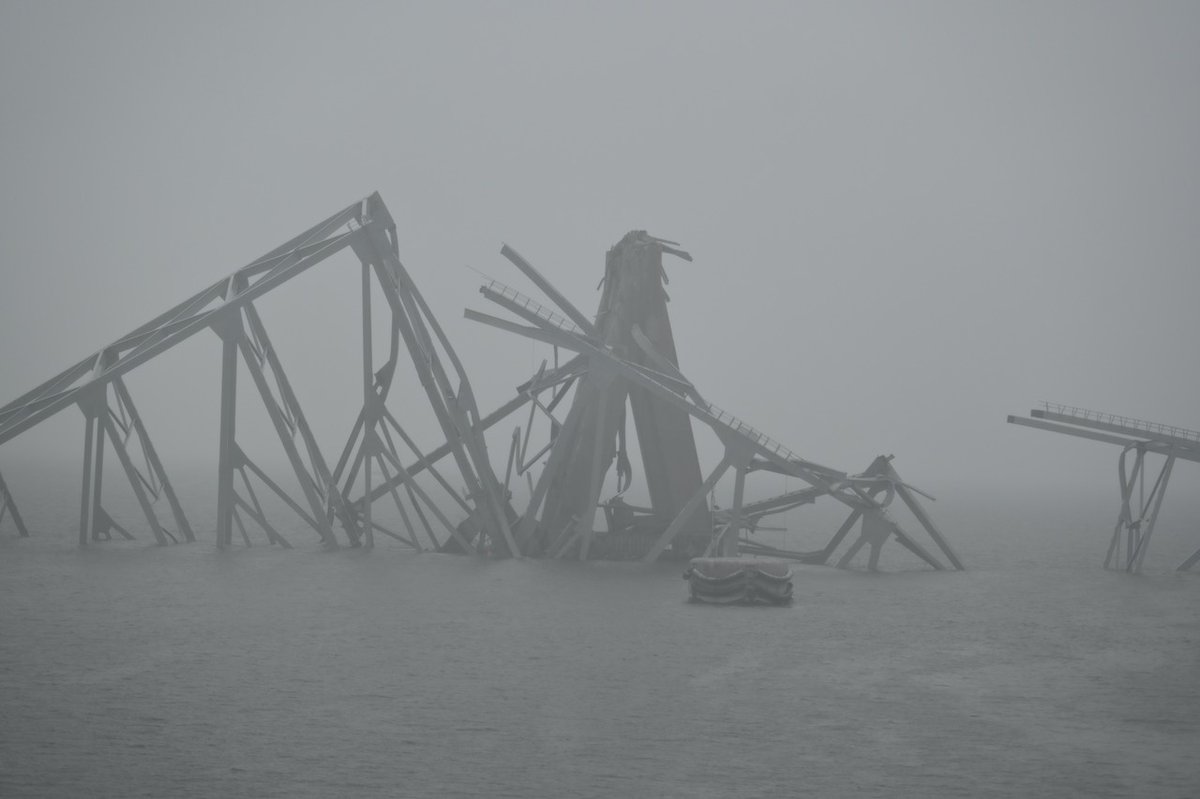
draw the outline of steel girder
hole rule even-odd
[[[1174,466],[1177,461],[1200,462],[1200,432],[1056,403],[1043,403],[1041,408],[1030,410],[1030,418],[1007,416],[1009,423],[1115,445],[1121,447],[1118,465],[1120,508],[1104,561],[1104,568],[1136,573],[1141,570]],[[1146,460],[1148,454],[1161,456],[1163,461],[1147,495],[1145,478],[1149,470]],[[1200,560],[1200,549],[1179,564],[1178,571],[1187,571]],[[1132,468],[1128,463],[1129,454],[1134,455]],[[1123,533],[1125,545],[1121,545]]]
[[[82,393],[108,383],[216,323],[236,310],[348,246],[360,232],[350,230],[334,237],[327,234],[348,223],[357,214],[359,206],[355,204],[296,238],[293,246],[284,245],[216,283],[65,370],[58,375],[0,408],[0,445],[76,402]]]

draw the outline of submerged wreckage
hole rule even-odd
[[[782,560],[747,557],[693,558],[683,576],[689,583],[689,601],[695,603],[714,604],[789,605],[793,599],[792,566]]]
[[[276,495],[331,548],[343,543],[372,546],[378,533],[415,548],[559,558],[641,560],[746,554],[828,564],[857,524],[859,534],[835,562],[845,567],[865,545],[875,569],[883,543],[892,538],[937,570],[947,566],[893,518],[889,508],[897,497],[953,569],[964,567],[917,499],[920,492],[901,481],[888,456],[880,456],[858,475],[814,463],[709,402],[680,370],[666,302],[664,255],[692,260],[677,244],[637,230],[626,235],[607,254],[599,307],[594,318],[584,314],[507,244],[500,251],[545,298],[549,307],[493,279],[480,286],[482,296],[510,314],[507,319],[467,309],[467,319],[555,347],[555,365],[543,363],[510,401],[483,416],[462,363],[400,259],[395,224],[378,193],[341,211],[0,408],[0,445],[73,404],[86,418],[79,544],[132,535],[105,510],[100,497],[105,445],[112,446],[158,543],[196,539],[122,376],[203,330],[217,333],[222,351],[216,543],[232,547],[235,528],[248,546],[247,519],[260,526],[271,544],[291,545],[269,518],[253,486]],[[356,256],[361,270],[363,342],[362,403],[348,439],[332,469],[317,443],[253,301],[317,264],[347,250]],[[249,457],[238,444],[235,424],[239,359],[265,405],[303,496],[296,498]],[[844,505],[848,517],[821,549],[806,551],[778,549],[754,540],[762,520],[825,497]],[[386,405],[403,354],[409,359],[441,429],[444,444],[424,452]],[[511,436],[502,480],[492,465],[485,432],[528,405],[528,417]],[[634,471],[626,448],[626,413],[631,410],[650,504],[641,508],[623,501]],[[757,471],[797,477],[806,487],[766,499],[747,500],[747,478]],[[372,349],[372,293],[381,292],[390,312],[390,346],[383,363]],[[702,468],[693,432],[707,426],[724,448],[716,466]],[[723,476],[733,471],[733,502],[719,509],[708,499]],[[13,498],[0,480],[0,510],[9,509],[21,535],[27,534]],[[394,502],[396,525],[388,528],[373,505],[386,497]],[[511,483],[526,474],[530,498],[518,509]],[[164,498],[174,525],[160,521],[155,505]],[[616,494],[606,499],[602,493],[615,463]],[[544,427],[547,439],[539,447],[531,434]],[[597,511],[603,511],[604,527],[596,530]],[[574,355],[559,364],[560,350]]]

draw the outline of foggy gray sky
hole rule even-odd
[[[1048,398],[1200,429],[1197,359],[1200,233],[1200,6],[1183,3],[626,4],[0,3],[0,405],[347,204],[379,189],[399,224],[402,258],[465,360],[484,411],[506,399],[544,352],[462,319],[464,305],[488,310],[468,265],[536,294],[498,253],[502,241],[521,251],[586,312],[594,312],[605,250],[632,227],[682,242],[696,262],[668,262],[672,317],[682,369],[708,397],[812,459],[855,472],[881,452],[895,452],[900,473],[923,488],[993,481],[1016,487],[1114,479],[1115,449],[1006,425],[1005,416]],[[335,459],[358,404],[358,266],[350,257],[318,267],[260,305],[329,457]],[[215,459],[219,344],[207,333],[134,373],[129,383],[168,466],[191,458]],[[0,469],[11,475],[27,458],[79,457],[81,414],[70,411],[0,448]]]

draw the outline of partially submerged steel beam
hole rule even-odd
[[[223,549],[231,546],[235,496],[233,483],[236,453],[237,371],[238,344],[241,333],[239,321],[235,330],[226,318],[220,328],[215,328],[222,342],[220,397],[220,426],[218,442],[218,478],[216,543],[218,548]]]
[[[1104,567],[1133,573],[1140,572],[1156,525],[1169,479],[1176,461],[1200,462],[1200,431],[1162,424],[1055,403],[1042,403],[1042,407],[1031,410],[1029,419],[1009,415],[1008,422],[1015,424],[1119,446],[1118,474],[1120,486],[1120,509],[1106,553]],[[1145,494],[1146,454],[1160,455],[1164,460],[1149,494]],[[1177,567],[1181,571],[1189,570],[1200,558],[1200,550]],[[1135,458],[1132,467],[1128,466],[1127,459],[1132,452]]]
[[[84,465],[79,544],[110,540],[112,531],[117,531],[123,538],[132,539],[133,535],[109,515],[102,502],[104,456],[107,442],[115,453],[146,520],[158,544],[179,543],[177,536],[162,525],[152,505],[163,495],[168,500],[178,533],[187,541],[194,540],[194,536],[127,388],[119,376],[106,382],[89,384],[87,390],[76,393],[76,403],[85,417]],[[128,450],[135,445],[140,451],[146,472],[139,468]],[[96,360],[93,372],[104,369],[112,355],[102,353]]]
[[[15,526],[19,537],[28,537],[29,533],[20,514],[15,501],[4,480],[2,474],[0,474],[0,523],[2,523],[6,514],[10,515],[13,520]]]

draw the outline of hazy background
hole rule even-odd
[[[402,257],[465,361],[484,412],[505,400],[545,354],[543,349],[463,320],[463,306],[483,307],[471,266],[535,294],[497,251],[506,240],[591,314],[606,249],[632,227],[682,242],[696,262],[669,262],[672,317],[683,370],[710,398],[812,459],[854,472],[888,451],[907,479],[936,493],[1054,490],[1115,500],[1115,448],[1009,426],[1004,419],[1046,398],[1199,429],[1197,359],[1200,229],[1200,7],[1186,3],[750,3],[466,4],[0,2],[0,403],[5,402],[347,204],[379,189],[398,223]],[[358,264],[345,257],[323,265],[262,301],[260,309],[329,457],[335,460],[359,404]],[[219,345],[207,332],[132,374],[128,381],[168,469],[215,462]],[[78,462],[82,416],[68,411],[0,449],[0,467],[19,496],[34,462]],[[246,449],[271,462],[279,449],[244,378],[241,436]],[[403,364],[393,411],[422,425],[424,406]],[[1180,513],[1196,489],[1194,469],[1178,469],[1164,515]],[[702,435],[703,459],[715,463],[716,446]],[[497,461],[510,426],[492,444]]]

